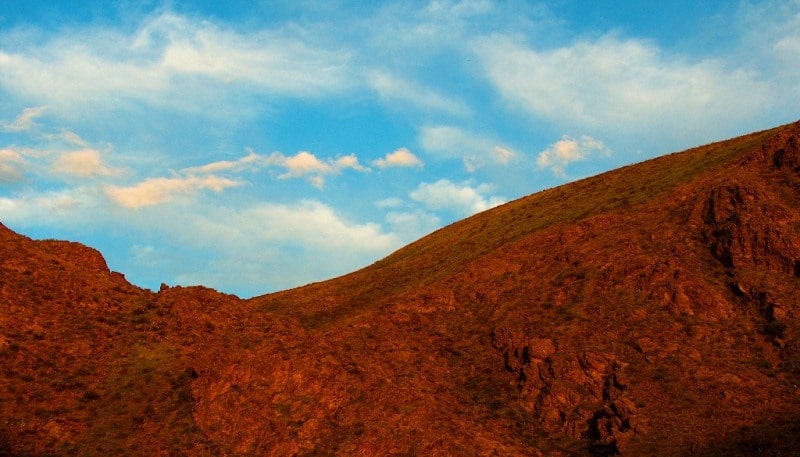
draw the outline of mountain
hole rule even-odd
[[[800,122],[662,157],[528,196],[445,227],[364,269],[335,279],[244,301],[203,287],[166,287],[155,293],[130,285],[121,274],[110,271],[99,252],[73,242],[32,240],[0,226],[0,455],[616,455],[798,455],[800,443]]]

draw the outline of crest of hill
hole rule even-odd
[[[315,314],[314,320],[321,322],[339,315],[355,312],[360,308],[376,301],[375,293],[384,296],[412,291],[443,278],[459,267],[518,239],[552,227],[567,227],[587,218],[606,213],[622,213],[635,211],[637,206],[650,201],[670,190],[706,175],[727,172],[731,163],[740,160],[778,132],[798,128],[799,122],[659,157],[527,196],[449,225],[407,246],[366,268],[342,277],[292,290],[252,299],[257,302],[268,302],[271,310],[282,310],[297,315]],[[316,297],[322,296],[339,296],[340,300],[319,301]]]

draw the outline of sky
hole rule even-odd
[[[0,223],[30,237],[74,240],[101,250],[110,267],[141,287],[200,284],[245,297],[286,289],[352,272],[443,226],[522,196],[663,154],[795,121],[800,117],[800,0],[749,1],[675,0],[669,2],[556,0],[544,2],[510,0],[350,1],[256,0],[210,1],[0,0]]]

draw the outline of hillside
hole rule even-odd
[[[0,455],[796,455],[800,450],[800,304],[800,127],[798,123],[670,155],[534,194],[443,228],[364,269],[336,279],[244,301],[203,287],[164,287],[156,293],[137,288],[109,269],[98,252],[75,243],[31,240],[0,226]]]

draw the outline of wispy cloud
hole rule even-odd
[[[359,160],[355,154],[349,154],[338,158],[333,162],[335,169],[339,170],[350,169],[361,172],[368,172],[371,170],[367,167],[362,166],[359,162]]]
[[[509,37],[497,36],[478,40],[475,49],[491,82],[507,102],[535,116],[555,123],[618,135],[623,132],[633,135],[646,130],[654,138],[668,137],[678,131],[701,129],[712,123],[739,122],[750,117],[754,111],[763,111],[771,102],[770,89],[749,70],[730,66],[718,59],[709,58],[693,60],[677,55],[671,55],[649,42],[610,34],[594,40],[581,39],[565,46],[548,49],[536,49]]]
[[[252,233],[265,239],[287,241],[312,248],[317,247],[327,250],[349,248],[361,243],[365,249],[381,251],[396,246],[397,240],[390,234],[382,233],[379,225],[373,223],[359,224],[346,221],[332,208],[316,200],[304,200],[295,205],[261,204],[246,210],[247,219],[253,222]],[[275,221],[266,224],[262,221]]]
[[[378,93],[381,98],[390,101],[403,101],[420,108],[435,110],[458,116],[468,115],[471,111],[465,103],[421,85],[412,83],[382,71],[373,71],[368,78],[369,85]]]
[[[506,165],[516,154],[510,149],[500,145],[493,139],[481,136],[454,126],[446,125],[422,127],[420,135],[420,141],[423,147],[434,154],[446,158],[461,158],[467,170],[473,172],[480,168],[490,164]]]
[[[346,74],[342,71],[349,59],[346,53],[328,51],[310,46],[295,37],[287,37],[277,32],[263,31],[245,34],[206,22],[197,24],[177,15],[163,15],[147,25],[139,34],[134,44],[136,48],[148,49],[154,44],[163,46],[160,63],[165,70],[181,74],[194,74],[201,75],[223,82],[242,82],[254,84],[266,91],[298,95],[311,95],[323,93],[346,84]]]
[[[348,52],[318,48],[304,42],[299,34],[286,34],[278,30],[263,30],[245,33],[207,21],[192,21],[180,15],[164,13],[145,22],[131,34],[100,28],[77,30],[53,38],[42,36],[13,50],[0,50],[0,69],[4,76],[0,82],[0,88],[32,100],[46,101],[53,109],[73,109],[92,101],[95,110],[123,106],[129,101],[145,101],[155,106],[168,106],[181,109],[209,108],[237,89],[258,93],[300,97],[314,97],[341,90],[351,84]],[[26,119],[22,117],[10,127],[21,129],[38,113],[30,110]]]
[[[517,154],[513,151],[507,148],[500,146],[495,146],[491,152],[491,156],[494,161],[499,164],[504,165],[508,164]]]
[[[376,167],[383,169],[393,167],[423,167],[423,162],[407,148],[403,147],[385,155],[385,156],[372,162]]]
[[[77,176],[80,177],[103,176],[112,176],[120,174],[122,170],[109,168],[103,161],[99,150],[89,148],[80,150],[68,152],[63,154],[54,160],[51,168],[56,174]]]
[[[392,197],[384,199],[375,202],[375,206],[379,208],[396,208],[404,206],[404,201],[398,197]]]
[[[20,115],[12,122],[5,124],[0,124],[0,130],[3,130],[11,132],[21,132],[30,130],[34,125],[34,119],[42,115],[46,111],[46,107],[41,106],[39,107],[32,107],[24,109]]]
[[[542,169],[546,168],[551,170],[555,174],[560,177],[566,177],[565,169],[571,163],[585,160],[590,156],[594,154],[601,154],[607,156],[611,154],[611,150],[605,146],[603,142],[584,134],[579,140],[566,136],[551,145],[546,149],[538,154],[536,161],[537,166]]]
[[[769,84],[780,91],[779,97],[775,102],[772,110],[789,108],[792,115],[796,115],[796,100],[800,95],[800,80],[797,76],[800,72],[800,2],[793,0],[768,0],[760,2],[741,2],[736,16],[731,27],[741,35],[740,40],[743,45],[734,54],[736,59],[743,62],[750,62],[754,69],[760,72],[765,84]]]
[[[13,149],[9,148],[0,149],[0,183],[6,183],[15,182],[21,180],[23,176],[24,161],[20,153]]]
[[[106,187],[105,191],[110,200],[124,208],[133,209],[160,204],[171,200],[179,196],[190,195],[206,189],[216,192],[220,192],[227,188],[238,186],[242,182],[222,177],[210,175],[202,177],[194,176],[182,176],[167,178],[150,178],[131,186],[118,186],[114,185]]]
[[[278,179],[305,178],[316,187],[320,188],[324,186],[326,176],[337,174],[349,169],[360,172],[370,172],[369,168],[362,165],[355,154],[351,154],[334,158],[321,159],[309,151],[301,151],[294,155],[287,156],[279,152],[274,152],[268,155],[262,155],[248,149],[248,154],[240,159],[217,161],[198,166],[185,168],[180,171],[188,175],[198,175],[222,173],[226,172],[237,173],[247,170],[254,171],[270,168],[283,168],[284,172],[278,175]]]
[[[199,166],[183,168],[181,171],[186,174],[191,175],[217,173],[229,171],[234,172],[240,172],[247,169],[256,169],[274,162],[280,161],[280,158],[274,156],[265,157],[256,153],[248,149],[248,154],[242,158],[232,161],[225,160],[213,162]]]
[[[74,146],[83,147],[88,147],[89,145],[86,141],[82,139],[79,135],[71,131],[64,130],[57,134],[47,134],[43,137],[46,139],[53,140],[60,140],[65,142]]]

